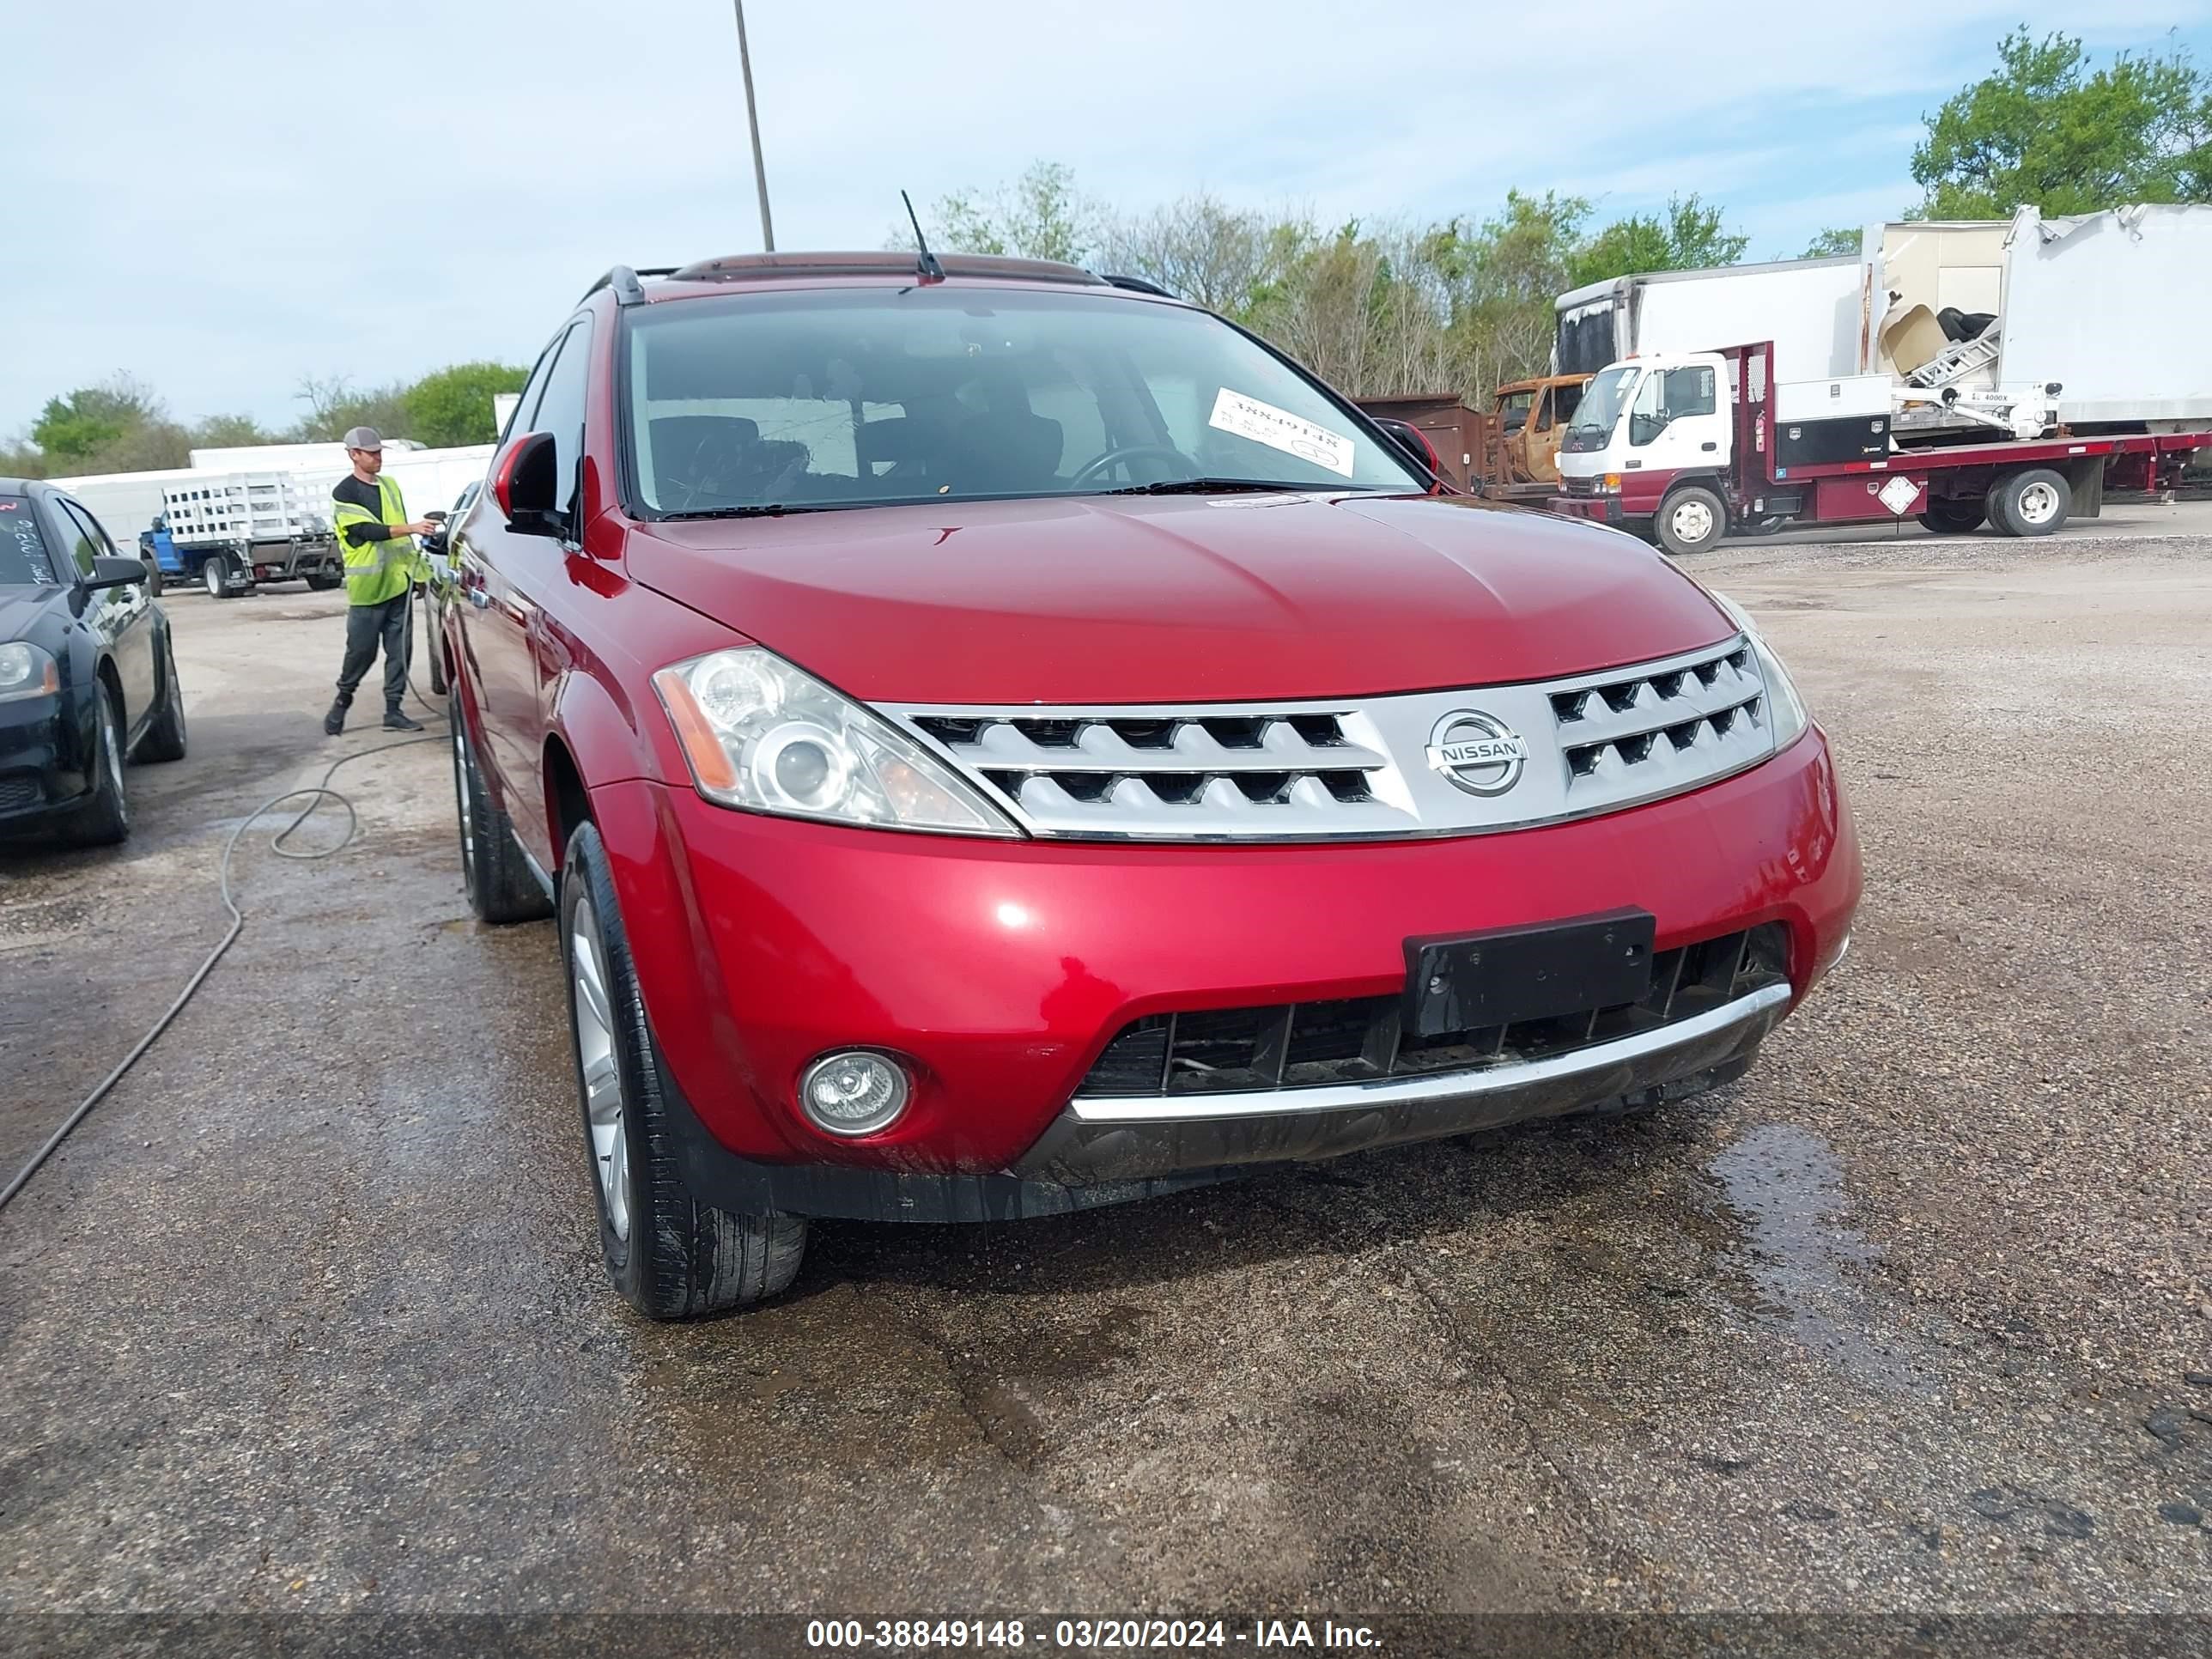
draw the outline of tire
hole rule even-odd
[[[492,803],[469,738],[459,697],[449,703],[449,722],[465,885],[472,913],[484,922],[499,925],[542,919],[553,914],[553,907],[526,863],[507,815]]]
[[[1989,521],[2004,534],[2017,537],[2037,537],[2051,534],[2065,524],[2071,503],[2071,487],[2063,474],[2051,468],[2027,468],[2000,477],[1990,491],[1987,500]]]
[[[1981,527],[1989,517],[1986,501],[1976,498],[1929,497],[1927,510],[1919,515],[1919,522],[1935,535],[1954,535],[1970,533]]]
[[[226,599],[234,597],[235,592],[231,574],[231,562],[228,555],[220,552],[209,555],[203,565],[201,574],[203,585],[210,598]]]
[[[186,754],[187,733],[184,699],[174,659],[173,640],[164,636],[161,661],[161,701],[150,726],[138,744],[134,758],[143,762],[165,763],[183,759]]]
[[[1719,495],[1708,486],[1693,484],[1680,488],[1668,495],[1653,522],[1656,538],[1667,554],[1676,557],[1708,550],[1721,542],[1728,529],[1727,510]]]
[[[307,586],[311,591],[319,592],[332,591],[343,585],[343,577],[326,574],[309,574],[305,579]]]
[[[69,825],[68,838],[80,846],[109,846],[125,842],[130,831],[128,796],[124,776],[124,715],[118,694],[103,684],[97,727],[94,791],[89,799],[79,809]]]
[[[149,598],[160,598],[163,592],[164,584],[163,574],[156,559],[149,555],[141,559],[147,573],[146,586]]]
[[[428,678],[432,694],[442,696],[449,694],[449,685],[444,660],[441,622],[441,609],[434,592],[427,586],[424,590],[423,608],[426,614],[425,635],[425,653],[428,661]]]
[[[568,978],[571,1030],[580,1109],[605,1264],[614,1287],[641,1313],[655,1320],[684,1319],[751,1305],[788,1288],[803,1261],[806,1233],[804,1217],[738,1214],[702,1202],[694,1195],[683,1173],[673,1113],[681,1110],[643,1007],[604,848],[594,826],[586,822],[570,838],[560,886],[562,962]]]

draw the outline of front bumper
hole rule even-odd
[[[1861,885],[1856,842],[1822,739],[1814,732],[1765,765],[1689,795],[1580,822],[1480,837],[1351,845],[1212,847],[987,842],[830,828],[723,811],[685,791],[635,780],[593,791],[593,815],[611,854],[647,1006],[676,1092],[696,1113],[693,1178],[739,1208],[936,1218],[1058,1210],[1215,1179],[1242,1167],[1312,1158],[1709,1085],[1741,1070],[1767,1032],[1839,951]],[[1394,994],[1403,986],[1407,938],[1519,926],[1628,906],[1653,914],[1659,949],[1775,921],[1789,933],[1790,987],[1638,1038],[1523,1066],[1255,1096],[1178,1097],[1170,1101],[1079,1098],[1085,1072],[1128,1021],[1150,1013]],[[917,1080],[913,1105],[884,1134],[852,1142],[815,1133],[795,1108],[798,1076],[821,1053],[843,1046],[885,1048],[910,1057]]]
[[[1591,496],[1553,495],[1543,503],[1549,512],[1616,528],[1625,528],[1628,521],[1619,495]]]

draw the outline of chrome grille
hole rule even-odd
[[[883,711],[983,786],[1031,833],[1041,836],[1198,841],[1361,839],[1463,835],[1522,828],[1610,811],[1701,787],[1763,760],[1773,751],[1764,684],[1748,644],[1741,636],[1673,659],[1570,678],[1354,700],[1243,706],[981,708],[915,705]],[[1501,793],[1474,793],[1438,770],[1438,723],[1470,712],[1499,721],[1528,744],[1522,775]]]
[[[1607,800],[1626,783],[1645,797],[1677,775],[1700,781],[1765,757],[1772,741],[1765,713],[1765,686],[1748,647],[1739,645],[1726,653],[1658,672],[1647,672],[1553,692],[1550,698],[1562,754],[1567,766],[1569,801],[1585,790],[1594,798]]]

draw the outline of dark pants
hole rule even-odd
[[[348,707],[376,655],[380,641],[384,654],[384,691],[387,712],[402,710],[407,683],[410,592],[404,592],[380,603],[351,605],[348,611],[346,647],[337,689],[338,702]]]

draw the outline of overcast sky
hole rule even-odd
[[[387,0],[383,5],[302,4],[297,0],[42,0],[10,15],[7,46],[19,74],[0,110],[15,252],[0,276],[0,434],[27,426],[48,395],[128,368],[186,419],[231,410],[289,423],[303,374],[379,384],[471,357],[528,362],[586,285],[611,263],[664,264],[760,246],[728,0]],[[1759,258],[1795,254],[1818,228],[1893,216],[1915,198],[1907,165],[1920,114],[1991,65],[1996,41],[2013,22],[2085,30],[2094,47],[2157,46],[2172,27],[2203,57],[2212,0],[2108,0],[2095,8],[2023,0],[1863,1],[1848,11],[1813,4],[1585,0],[1551,6],[1155,0],[1077,5],[1060,0],[752,0],[748,12],[778,239],[784,248],[878,246],[908,187],[918,201],[1012,176],[1037,157],[1066,162],[1089,194],[1135,206],[1205,187],[1240,205],[1308,207],[1324,220],[1486,213],[1510,187],[1583,192],[1615,215],[1693,190],[1724,204]]]

